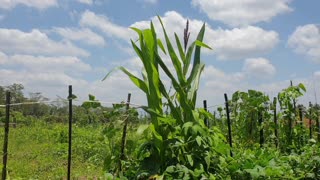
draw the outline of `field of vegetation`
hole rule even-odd
[[[205,24],[201,29],[195,41],[189,44],[188,22],[184,31],[183,44],[175,33],[175,43],[171,42],[163,25],[164,42],[158,38],[152,22],[150,28],[142,30],[133,28],[139,36],[139,40],[132,43],[133,48],[139,57],[144,67],[141,78],[132,74],[124,67],[116,68],[127,75],[138,88],[145,93],[148,104],[141,108],[148,114],[142,117],[135,108],[129,108],[126,103],[115,104],[111,107],[104,107],[93,95],[89,95],[89,100],[79,105],[73,105],[73,136],[72,177],[82,179],[234,179],[238,180],[259,179],[320,179],[320,139],[319,128],[320,106],[311,104],[307,108],[297,102],[306,90],[303,84],[293,85],[279,92],[278,97],[271,98],[259,91],[251,90],[244,92],[236,91],[226,102],[226,106],[217,107],[216,113],[207,112],[204,108],[196,108],[197,96],[201,74],[205,66],[200,60],[201,48],[211,48],[204,44]],[[10,122],[16,122],[16,127],[10,127],[9,139],[8,176],[13,179],[57,179],[66,178],[68,147],[68,106],[63,101],[52,104],[37,104],[11,107]],[[23,95],[23,85],[14,84],[8,87],[0,87],[0,104],[5,104],[5,90],[12,91],[12,103],[42,101],[47,100],[39,93],[32,93],[28,99]],[[5,122],[5,108],[0,108],[1,123]],[[172,64],[165,64],[163,56],[169,57]],[[170,87],[164,83],[163,76],[171,81]],[[0,131],[2,137],[5,131]],[[1,145],[4,138],[0,138]]]

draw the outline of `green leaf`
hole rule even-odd
[[[72,100],[77,98],[77,96],[73,94],[72,93],[71,98],[69,95],[67,99],[69,100],[72,99]]]
[[[201,136],[197,136],[196,139],[196,143],[197,141],[198,146],[201,146],[202,138]]]
[[[161,40],[159,39],[158,38],[157,43],[158,45],[162,51],[166,54],[166,51]]]
[[[177,76],[181,85],[184,85],[185,80],[183,75],[181,63],[177,56],[170,40],[168,36],[164,26],[160,17],[158,17],[159,20],[162,27],[166,42],[169,55],[173,65],[176,71]]]
[[[185,76],[186,75],[189,69],[189,68],[191,61],[192,54],[195,46],[195,42],[193,42],[189,47],[187,51],[186,57],[185,59],[185,63],[183,68],[183,72]]]
[[[185,123],[184,123],[182,128],[185,136],[186,134],[187,136],[189,129],[191,129],[193,125],[193,122],[187,122]]]
[[[305,93],[306,91],[306,90],[305,86],[301,83],[299,83],[298,87],[304,91]]]
[[[212,50],[212,48],[206,44],[198,40],[196,40],[195,43],[196,45],[202,47],[207,48],[211,50]]]
[[[193,166],[194,162],[191,155],[187,155],[187,159],[190,165]]]
[[[194,55],[194,64],[193,62],[194,66],[195,66],[200,63],[200,62],[201,46],[196,46],[195,52]],[[204,23],[200,31],[201,32],[199,32],[196,40],[197,40],[201,42],[203,41],[203,39],[205,31],[205,25]]]
[[[210,158],[210,154],[208,153],[205,158],[206,166],[207,164],[207,169],[211,168],[210,167],[211,159]]]
[[[204,64],[199,64],[195,66],[194,65],[193,71],[191,73],[189,78],[188,79],[188,83],[186,84],[191,84],[191,87],[188,93],[188,99],[191,99],[192,101],[192,108],[194,108],[196,103],[197,91],[199,87],[200,79],[201,74],[204,68]]]
[[[135,30],[133,31],[138,32],[136,33],[140,35],[142,32],[140,29],[134,27],[130,27],[130,29]]]
[[[146,92],[148,91],[148,88],[144,81],[143,81],[129,72],[128,70],[123,67],[119,67],[120,70],[126,74],[135,85],[143,91]]]
[[[185,63],[185,53],[184,52],[180,41],[179,38],[176,33],[174,33],[176,41],[177,46],[179,51],[180,57],[183,63]]]
[[[149,127],[149,124],[142,124],[144,125],[140,125],[137,130],[137,134],[140,135],[146,131]]]
[[[153,134],[156,139],[162,142],[163,140],[162,136],[156,131],[154,124],[152,124],[151,123],[150,128]]]
[[[95,96],[90,94],[89,95],[89,100],[91,101],[95,101]]]

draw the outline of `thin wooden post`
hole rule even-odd
[[[303,114],[302,107],[299,107],[299,118],[300,120],[299,127],[302,131],[303,127],[304,129],[303,124],[304,120],[303,119]],[[299,140],[301,147],[304,145],[304,138],[305,140],[304,136],[305,138],[304,133],[302,132],[300,130],[299,139]],[[302,133],[303,133],[304,134],[300,134]]]
[[[259,133],[260,139],[259,138],[260,147],[262,147],[264,143],[264,137],[262,125],[263,121],[262,113],[260,111],[258,112],[258,116],[259,120],[258,118],[260,128],[261,128]]]
[[[229,144],[231,149],[230,150],[230,156],[233,157],[232,148],[232,141],[231,126],[231,122],[229,112],[230,114],[229,110],[229,106],[227,94],[225,92],[224,96],[225,98],[226,112],[227,118],[228,130]]]
[[[7,91],[6,94],[6,107],[5,124],[5,129],[4,141],[3,148],[3,161],[2,176],[2,180],[5,180],[7,175],[7,166],[8,148],[8,144],[9,128],[10,110],[10,92]]]
[[[203,106],[205,111],[207,111],[207,101],[205,100],[203,100]],[[209,127],[209,123],[207,118],[206,119],[205,117],[204,122],[207,127]]]
[[[296,113],[296,101],[297,100],[293,99],[294,113],[295,115]],[[290,85],[292,88],[293,84],[292,80],[290,80],[290,81]]]
[[[72,90],[72,85],[69,85],[69,97],[68,95],[69,103],[69,134],[68,151],[68,170],[67,179],[70,180],[71,178],[71,168],[72,152],[72,113],[73,115],[72,110],[72,97],[73,99]]]
[[[128,93],[126,106],[127,116],[124,121],[123,131],[122,138],[121,149],[121,153],[119,161],[119,171],[122,171],[122,166],[121,161],[124,160],[125,160],[125,148],[126,144],[127,128],[129,116],[129,112],[128,112],[130,107],[131,93]]]
[[[320,114],[318,109],[317,112],[317,119],[316,123],[317,129],[317,138],[319,144],[320,141]]]
[[[313,128],[312,123],[312,105],[310,101],[309,104],[309,111],[310,115],[309,120],[309,138],[312,139],[313,138],[312,135],[312,126]]]
[[[275,127],[274,132],[275,136],[276,140],[275,138],[275,144],[277,148],[278,146],[278,142],[279,144],[278,139],[278,126],[277,117],[277,113],[276,104],[274,103],[274,108],[273,106],[274,110],[273,115],[274,119],[274,123]],[[276,98],[274,98],[274,102],[276,101]]]
[[[293,134],[292,131],[293,121],[295,120],[296,116],[296,101],[294,97],[293,101],[294,113],[294,118],[293,120],[290,116],[289,119],[289,130],[288,134],[289,144],[292,145]],[[290,81],[290,85],[292,88],[293,84],[292,80],[290,80]]]
[[[214,116],[212,125],[214,125],[215,127],[217,119],[216,118],[216,111],[213,112],[213,118]]]

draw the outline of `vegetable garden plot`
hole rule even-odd
[[[200,60],[201,48],[211,48],[204,44],[205,23],[201,29],[196,40],[189,45],[188,21],[184,31],[183,44],[175,33],[175,44],[170,40],[160,18],[165,44],[158,38],[152,22],[149,29],[132,29],[137,32],[140,40],[131,42],[144,67],[141,78],[134,75],[123,67],[118,68],[126,74],[139,89],[145,93],[149,105],[140,107],[149,114],[142,118],[135,108],[131,108],[130,95],[124,103],[113,103],[111,108],[104,107],[93,95],[89,95],[89,100],[83,101],[77,105],[72,104],[76,97],[69,88],[68,98],[63,101],[61,106],[49,107],[37,102],[14,102],[17,109],[10,109],[19,126],[10,129],[8,145],[9,149],[8,154],[8,166],[2,166],[9,178],[18,178],[58,179],[65,178],[138,179],[320,179],[319,125],[319,105],[310,105],[306,111],[298,112],[299,98],[306,90],[302,84],[284,89],[272,100],[262,92],[251,90],[247,92],[235,92],[229,101],[225,94],[226,103],[217,108],[217,113],[211,114],[207,109],[212,106],[206,104],[205,108],[196,108],[197,94],[200,79],[204,66]],[[305,117],[316,122],[316,126],[305,127],[300,123]],[[172,87],[167,89],[161,77],[161,71],[171,81]],[[166,55],[172,63],[173,71],[169,68],[161,54]],[[30,105],[29,108],[21,108],[20,105]],[[3,135],[5,149],[6,136]],[[39,111],[48,108],[50,111]]]

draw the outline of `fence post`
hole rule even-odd
[[[227,117],[228,130],[229,144],[231,149],[230,150],[230,156],[233,157],[232,148],[232,141],[231,126],[231,122],[229,112],[229,106],[227,94],[226,93],[224,94],[225,100],[226,109]]]
[[[312,126],[313,128],[312,123],[312,105],[310,101],[309,104],[309,111],[310,115],[309,122],[309,138],[312,139],[313,138],[312,135]]]
[[[259,120],[258,118],[260,128],[261,128],[259,133],[260,137],[259,144],[260,142],[260,148],[263,146],[264,142],[264,137],[262,125],[263,121],[263,117],[261,111],[258,112],[258,116]]]
[[[293,101],[294,109],[294,113],[296,116],[296,101],[294,97]],[[290,81],[290,85],[292,88],[293,84],[292,80],[290,80]]]
[[[5,133],[4,137],[3,154],[3,161],[2,176],[2,180],[5,180],[7,175],[7,164],[8,150],[7,152],[8,146],[8,142],[9,128],[10,110],[10,92],[7,91],[6,94],[6,108],[5,125]]]
[[[288,140],[290,141],[288,141],[290,145],[292,145],[293,133],[292,131],[293,121],[296,120],[296,110],[297,112],[296,107],[296,100],[297,99],[293,98],[294,114],[294,118],[293,120],[290,116],[289,119],[289,123],[288,127],[289,125]],[[290,81],[290,85],[292,88],[293,84],[292,80],[290,80]]]
[[[305,127],[303,127],[304,123],[303,116],[303,111],[302,107],[299,107],[299,118],[300,120],[299,127],[301,130]],[[299,136],[299,142],[302,148],[302,146],[304,146],[305,137],[304,132],[302,135],[300,131]]]
[[[320,121],[319,123],[320,119],[320,114],[318,109],[316,113],[317,115],[316,119],[317,117],[316,121],[317,131],[317,138],[319,144],[320,141]]]
[[[72,110],[72,97],[73,99],[72,90],[72,85],[69,85],[69,94],[68,98],[69,102],[69,134],[68,151],[68,170],[67,179],[70,180],[71,178],[71,167],[72,151],[72,113],[73,115]]]
[[[216,111],[213,112],[213,118],[214,116],[213,120],[212,125],[216,125]]]
[[[203,100],[203,106],[205,111],[207,111],[207,101],[205,100]],[[207,127],[209,127],[209,123],[207,118],[205,116],[204,122]]]
[[[274,103],[274,107],[273,105],[274,110],[273,114],[274,118],[275,130],[274,128],[275,139],[276,137],[275,142],[276,148],[278,148],[278,142],[279,144],[278,135],[278,129],[277,114],[277,110],[276,103]],[[274,102],[276,102],[276,97],[274,97]]]
[[[122,136],[121,149],[121,153],[119,161],[119,171],[122,171],[122,166],[121,161],[124,160],[125,160],[125,150],[126,142],[127,128],[129,116],[129,112],[128,112],[129,110],[131,97],[131,93],[128,93],[126,106],[127,116],[124,121],[123,132]]]

